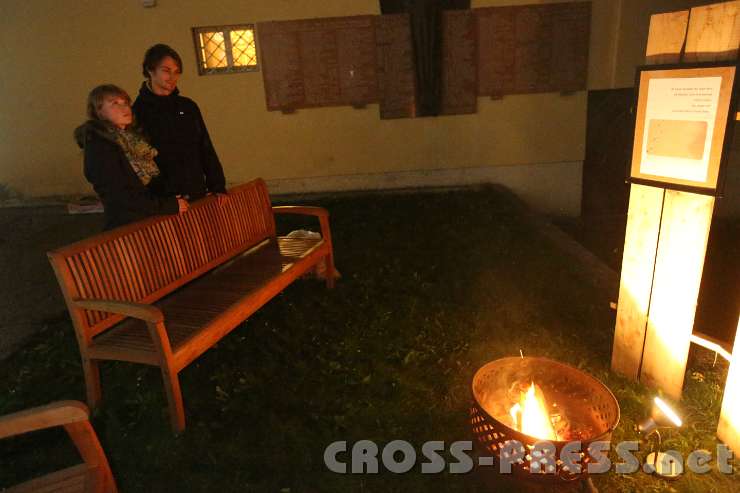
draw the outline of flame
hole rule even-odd
[[[515,404],[509,411],[513,419],[515,429],[525,434],[539,439],[548,440],[557,440],[557,436],[549,416],[542,391],[532,382],[527,392],[520,392],[520,402]]]

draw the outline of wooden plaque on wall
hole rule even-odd
[[[344,17],[262,22],[257,27],[260,38],[262,71],[268,110],[278,110],[289,111],[300,108],[346,105],[361,106],[378,101],[376,61],[375,16],[353,16]]]
[[[587,81],[591,2],[570,3],[480,8],[472,9],[476,16],[478,28],[478,91],[479,95],[498,97],[508,94],[520,94],[546,92],[566,92],[586,89]]]
[[[442,30],[443,34],[442,45],[443,54],[442,69],[442,95],[441,114],[447,115],[476,113],[477,107],[478,83],[477,58],[477,32],[474,14],[471,10],[452,10],[443,12],[442,19]]]
[[[381,119],[405,118],[414,117],[416,112],[416,88],[412,41],[408,13],[377,16],[377,69]]]

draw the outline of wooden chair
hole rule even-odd
[[[0,417],[0,439],[62,425],[74,443],[85,462],[14,486],[4,491],[11,493],[23,493],[30,492],[41,493],[60,492],[71,493],[75,492],[114,493],[118,491],[107,460],[96,434],[89,421],[88,409],[83,403],[76,401],[61,401],[19,412]]]

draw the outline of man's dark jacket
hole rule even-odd
[[[225,193],[225,180],[223,170],[210,139],[207,129],[197,104],[190,99],[179,95],[177,88],[169,96],[160,96],[153,93],[144,81],[133,107],[137,121],[152,145],[159,151],[155,160],[168,186],[168,192],[189,197],[191,200],[203,197],[207,192],[218,193]]]
[[[105,230],[110,229],[154,215],[163,214],[177,214],[179,209],[175,196],[164,197],[157,194],[165,187],[159,176],[154,178],[147,186],[143,184],[131,166],[123,150],[115,140],[115,135],[106,123],[90,120],[75,130],[75,138],[79,146],[84,149],[84,174],[103,203],[105,216]]]

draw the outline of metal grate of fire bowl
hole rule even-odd
[[[502,460],[511,465],[511,472],[522,480],[541,482],[553,482],[583,480],[587,479],[588,465],[594,459],[587,452],[593,442],[608,442],[619,421],[620,414],[618,402],[609,389],[594,377],[573,367],[546,358],[534,357],[507,357],[490,362],[478,370],[473,379],[472,388],[474,400],[470,417],[473,432],[480,449],[494,458],[494,466],[498,467]],[[519,392],[531,382],[536,383],[545,397],[547,410],[556,432],[556,440],[547,440],[554,446],[555,452],[550,458],[542,456],[534,446],[543,439],[528,435],[514,428],[516,422],[510,411],[519,398]],[[564,447],[571,442],[580,442],[578,468],[562,460]]]

